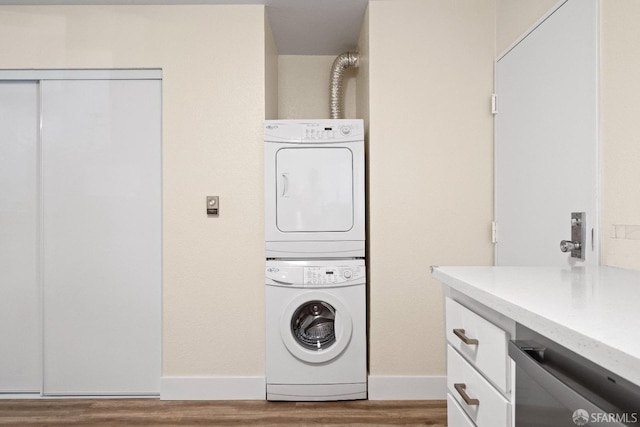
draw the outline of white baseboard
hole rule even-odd
[[[34,392],[30,393],[0,393],[0,400],[9,399],[41,399],[42,397],[40,393],[38,392]]]
[[[162,377],[160,399],[165,400],[266,400],[266,377],[255,376],[257,377]],[[368,400],[446,400],[446,376],[368,376]]]
[[[254,377],[162,377],[160,399],[164,400],[266,400],[266,382],[265,377],[256,376]]]
[[[447,383],[446,376],[368,376],[368,396],[369,400],[446,400]]]

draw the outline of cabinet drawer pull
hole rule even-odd
[[[455,386],[454,387],[459,394],[467,405],[474,406],[479,406],[479,402],[480,403],[478,399],[474,399],[469,397],[466,392],[466,384],[462,383],[457,383],[453,385]]]
[[[463,343],[469,345],[478,345],[479,341],[476,339],[470,338],[465,335],[465,330],[463,329],[453,329],[453,333],[462,340]]]

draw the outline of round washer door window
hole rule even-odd
[[[322,351],[328,348],[335,343],[336,339],[335,330],[335,322],[336,312],[335,308],[328,303],[323,301],[318,300],[316,301],[311,301],[299,307],[294,313],[291,320],[291,332],[296,340],[301,346],[310,350]]]
[[[281,319],[281,335],[284,343],[291,354],[304,361],[314,363],[320,363],[330,361],[342,353],[349,343],[352,332],[352,323],[351,318],[345,307],[339,299],[332,295],[321,292],[309,292],[295,298],[286,308]]]

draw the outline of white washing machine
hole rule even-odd
[[[266,261],[266,368],[267,400],[316,401],[367,399],[366,300],[366,273],[364,260],[320,260]]]
[[[265,142],[265,237],[267,258],[348,258],[365,256],[365,190],[364,129],[362,120],[328,120],[273,120],[265,122],[264,136]]]

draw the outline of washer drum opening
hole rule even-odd
[[[310,301],[297,309],[294,313],[291,320],[291,332],[298,343],[306,349],[318,351],[327,349],[336,342],[335,325],[335,308],[323,301]]]

